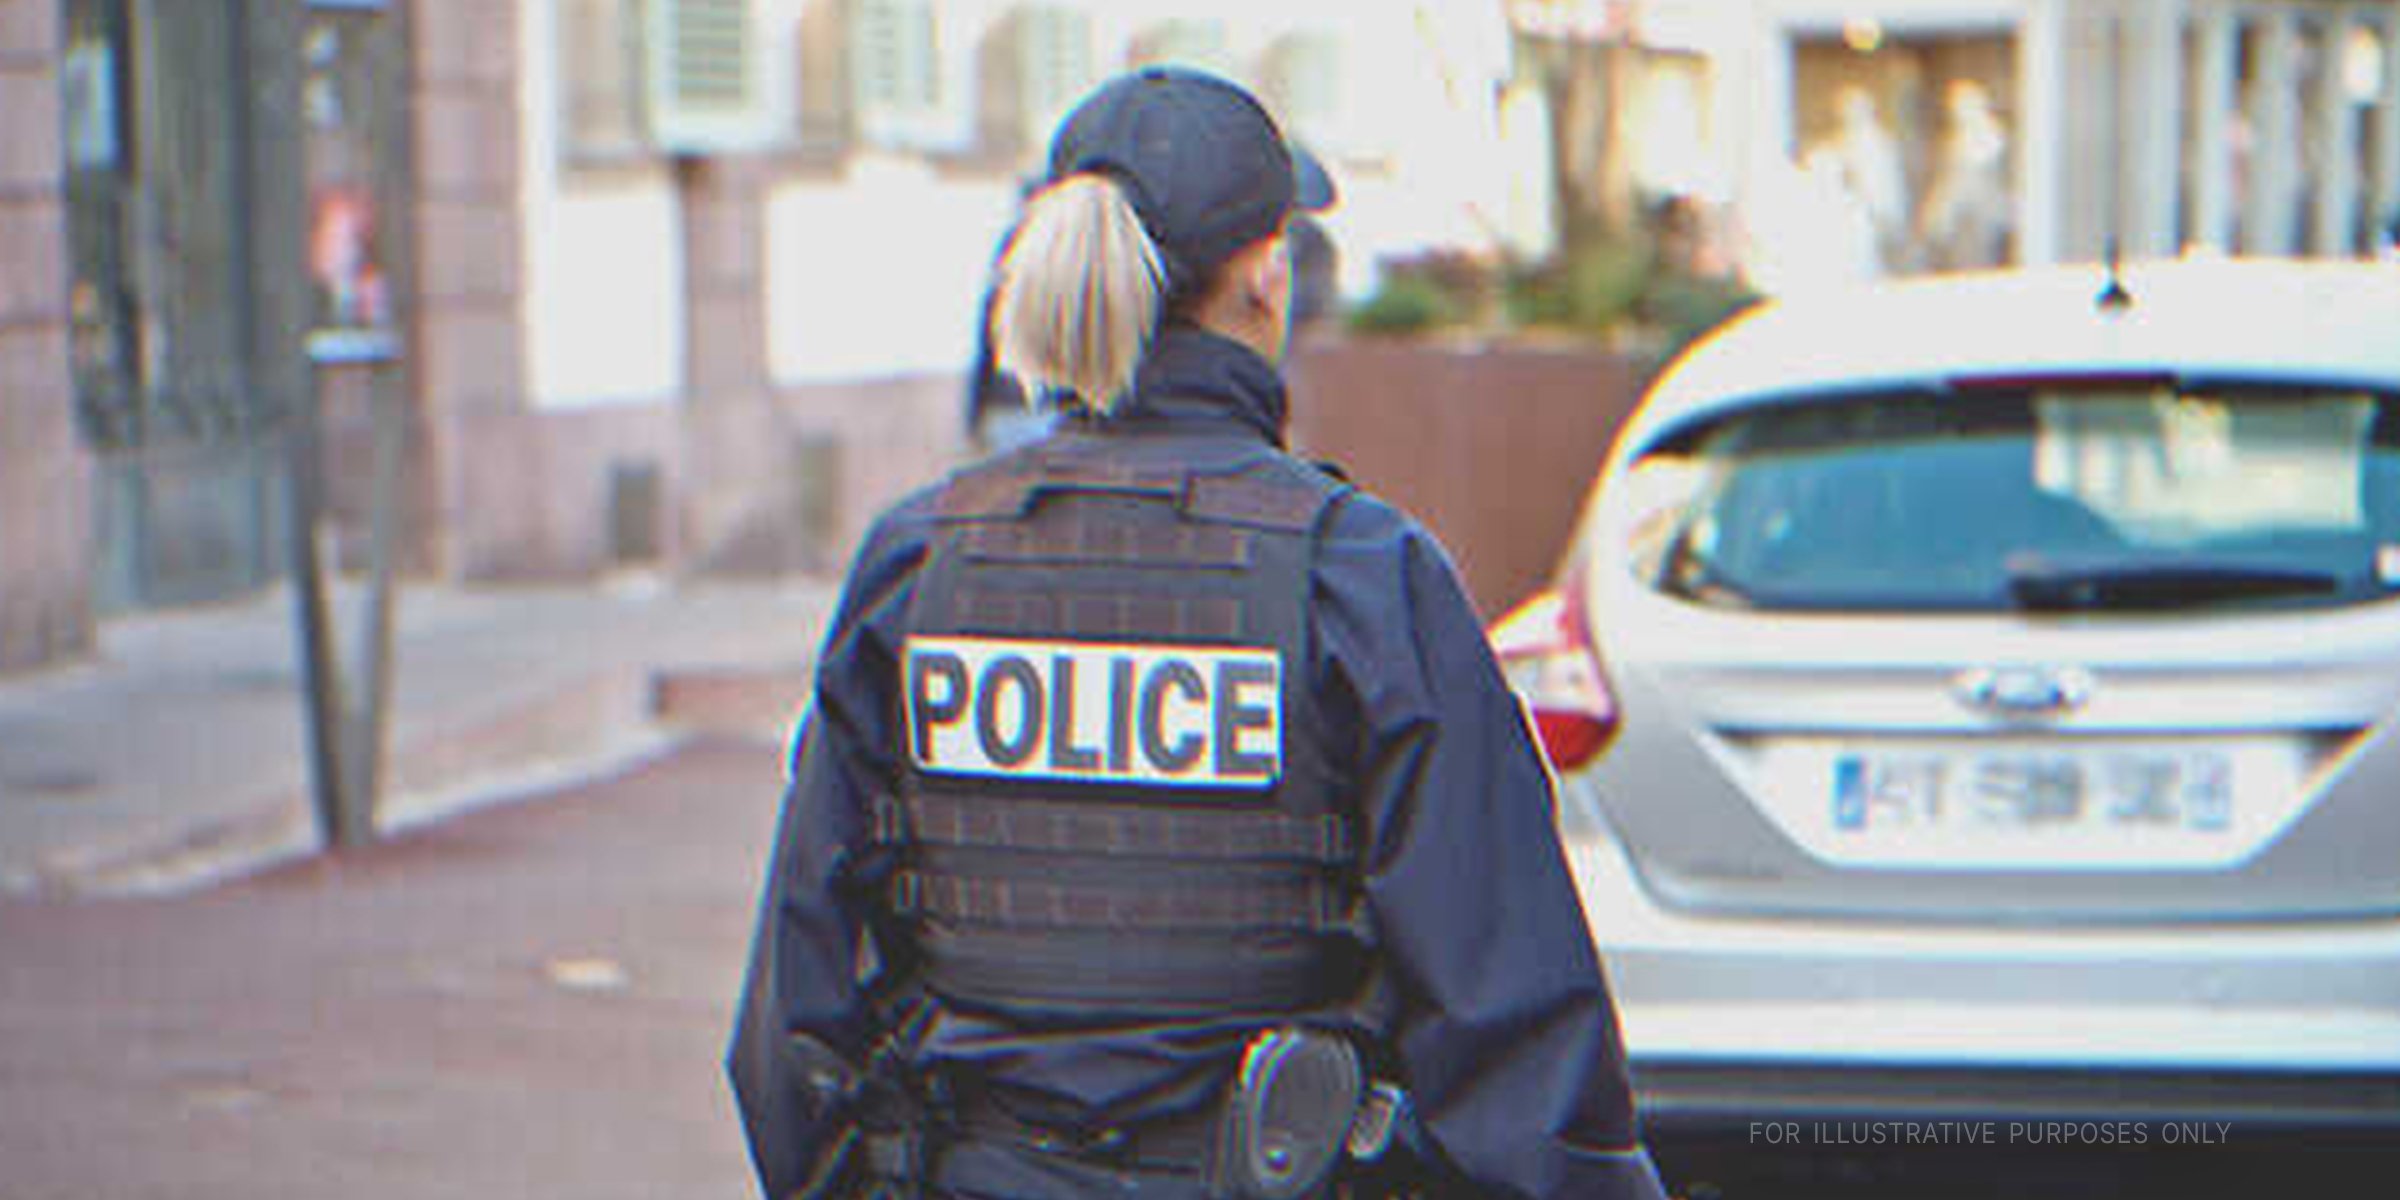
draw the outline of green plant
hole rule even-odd
[[[1678,272],[1661,272],[1650,281],[1638,305],[1644,322],[1659,330],[1662,354],[1670,356],[1757,301],[1759,297],[1735,279],[1699,276]]]
[[[1559,253],[1543,261],[1496,266],[1484,258],[1457,251],[1435,251],[1387,264],[1375,292],[1347,312],[1348,328],[1359,334],[1400,336],[1459,326],[1484,326],[1498,316],[1514,327],[1552,330],[1595,339],[1631,338],[1629,343],[1669,355],[1757,299],[1735,279],[1696,275],[1646,228],[1619,233],[1588,226]]]
[[[1511,319],[1523,326],[1558,328],[1591,335],[1604,334],[1633,316],[1653,273],[1655,255],[1643,239],[1597,238],[1577,244],[1551,260],[1512,272],[1506,297]]]
[[[1352,311],[1350,325],[1354,331],[1373,333],[1417,333],[1436,328],[1482,323],[1490,312],[1500,286],[1493,266],[1482,258],[1464,251],[1438,250],[1386,263],[1376,292]]]
[[[1414,334],[1453,324],[1459,319],[1456,305],[1435,283],[1422,277],[1386,274],[1373,294],[1350,309],[1347,324],[1353,332],[1380,335]]]

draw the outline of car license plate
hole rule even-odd
[[[2296,815],[2303,801],[2298,747],[2280,738],[2070,741],[1902,739],[1872,744],[1816,743],[1797,761],[1787,753],[1773,774],[1782,777],[1784,804],[1767,806],[1785,829],[1822,858],[1845,865],[2010,868],[2185,868],[2229,865],[2257,852]]]

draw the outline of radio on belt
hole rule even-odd
[[[913,758],[920,770],[936,773],[1207,787],[1265,788],[1280,775],[1282,742],[1280,659],[1272,649],[1164,644],[1123,644],[912,635],[904,646],[905,705]]]

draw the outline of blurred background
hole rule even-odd
[[[1248,82],[1341,179],[1311,335],[1295,367],[1312,398],[1297,436],[1339,456],[1392,454],[1336,410],[1426,373],[1367,352],[1472,340],[1496,370],[1532,350],[1582,354],[1567,417],[1527,416],[1525,430],[1586,429],[1557,471],[1580,484],[1625,392],[1670,350],[1750,298],[1867,276],[2132,254],[2378,254],[2400,216],[2400,43],[2392,4],[2264,0],[1454,0],[1295,4],[1248,0],[326,0],[289,4],[6,0],[0,364],[8,381],[0,499],[0,669],[39,666],[87,651],[100,616],[248,594],[283,572],[281,444],[295,414],[320,415],[327,554],[356,569],[371,548],[376,413],[401,444],[394,554],[404,576],[450,580],[585,577],[621,568],[765,574],[836,567],[872,511],[961,450],[959,375],[971,358],[983,276],[1054,119],[1100,76],[1147,61],[1196,63]],[[1490,531],[1441,493],[1465,462],[1408,467],[1437,527],[1466,543],[1480,601],[1503,606],[1529,584],[1499,541],[1557,542],[1559,517]]]
[[[1671,355],[1752,301],[1888,276],[2155,255],[2400,258],[2400,4],[2371,0],[0,0],[0,1018],[32,1032],[1,1051],[0,1162],[9,1196],[284,1194],[295,1175],[369,1194],[521,1193],[542,1170],[493,1130],[538,1125],[581,1173],[537,1190],[634,1195],[740,1184],[742,1166],[713,1071],[775,798],[775,746],[798,710],[832,582],[878,510],[978,451],[968,401],[986,275],[1053,124],[1097,80],[1145,62],[1199,65],[1247,83],[1340,181],[1304,269],[1292,439],[1424,518],[1455,555],[1477,605],[1494,618],[1546,583],[1620,421]],[[563,788],[644,814],[640,832],[477,824],[343,874],[324,863],[171,911],[48,907],[87,894],[165,895],[324,846],[352,847],[487,800]],[[304,1112],[258,1166],[211,1154],[209,1123]],[[658,1119],[688,1160],[645,1172],[642,1140],[593,1134]],[[109,1121],[134,1115],[187,1139],[120,1160]],[[610,1075],[595,1046],[646,1048],[653,1089]],[[657,759],[691,730],[736,733],[739,750]],[[398,1049],[365,1059],[343,1022],[371,1011]],[[652,1008],[562,1019],[556,1007],[630,999]]]

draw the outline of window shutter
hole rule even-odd
[[[1023,124],[1037,143],[1096,82],[1091,21],[1087,13],[1044,4],[1027,10],[1020,48],[1023,85],[1017,98]]]
[[[987,58],[983,94],[989,109],[985,116],[1006,150],[1021,151],[1042,146],[1058,121],[1096,83],[1094,37],[1089,14],[1055,3],[1026,4],[1010,14],[997,37],[997,53]]]
[[[765,85],[761,47],[749,0],[647,0],[648,20],[645,27],[647,106],[651,136],[660,149],[675,153],[708,154],[759,148],[773,138],[774,120]]]
[[[888,148],[938,151],[962,149],[969,139],[967,83],[959,64],[949,61],[930,0],[851,0],[850,51],[853,108],[860,137],[868,144]]]

